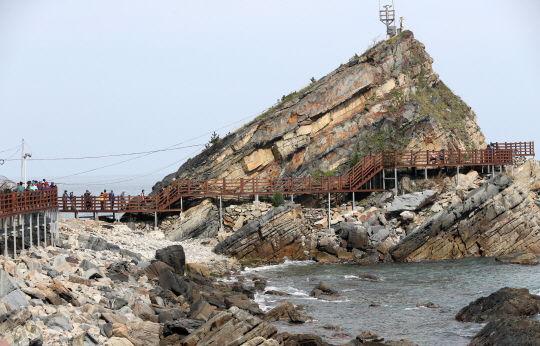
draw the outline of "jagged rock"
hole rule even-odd
[[[30,305],[30,303],[23,292],[18,288],[18,286],[8,272],[4,270],[0,270],[0,298],[4,303],[8,305],[11,310],[16,310],[26,306]]]
[[[524,317],[508,317],[505,318],[489,322],[483,329],[474,336],[469,345],[472,346],[484,346],[507,345],[540,345],[540,322]]]
[[[69,318],[60,313],[57,313],[50,315],[43,318],[43,321],[45,325],[49,328],[59,331],[61,331],[65,330],[69,331],[73,330],[73,326],[70,323],[70,322]]]
[[[215,310],[215,308],[202,299],[200,299],[191,305],[189,313],[187,317],[191,319],[194,319],[207,321]]]
[[[168,247],[156,250],[156,259],[174,268],[175,272],[180,275],[184,275],[185,261],[185,255],[183,247],[180,245],[173,245]]]
[[[283,343],[284,346],[301,346],[305,345],[314,346],[332,346],[327,343],[320,337],[316,335],[310,334],[297,334],[293,335],[289,333],[281,333],[275,337],[276,341]]]
[[[501,255],[496,257],[495,260],[500,262],[507,263],[516,264],[537,265],[539,264],[538,257],[535,255],[531,253],[525,252],[519,252],[521,253],[516,253]]]
[[[149,265],[144,269],[150,279],[154,278],[159,277],[159,273],[160,269],[164,268],[168,269],[174,273],[175,269],[167,264],[163,262],[159,261],[155,261]]]
[[[478,256],[497,256],[502,254],[526,251],[540,254],[540,209],[535,205],[528,195],[528,191],[523,189],[520,184],[514,184],[511,179],[503,175],[497,175],[484,183],[481,187],[470,192],[463,201],[454,203],[445,210],[437,214],[416,229],[414,233],[410,234],[397,245],[390,249],[390,254],[395,261],[415,261]]]
[[[36,345],[41,345],[42,343],[43,337],[41,329],[32,318],[32,314],[26,307],[19,310],[15,310],[3,315],[0,315],[0,340],[4,339],[7,341],[7,345],[17,346]]]
[[[265,314],[262,319],[265,321],[271,322],[275,322],[279,320],[288,318],[288,311],[295,311],[294,305],[290,302],[288,301],[284,301],[286,302],[282,304],[276,307],[275,307],[266,313]]]
[[[210,271],[207,265],[195,263],[187,263],[186,266],[186,273],[196,273],[200,274],[205,277],[210,277]]]
[[[396,196],[391,204],[387,208],[387,212],[390,213],[400,214],[404,211],[414,211],[422,208],[422,207],[435,200],[437,192],[432,190],[428,190],[421,192],[417,192],[400,196]]]
[[[96,279],[103,278],[104,276],[104,274],[97,268],[89,268],[88,270],[84,272],[84,277],[87,279]]]
[[[316,287],[314,288],[310,294],[310,296],[314,296],[317,297],[322,294],[326,295],[335,296],[339,296],[339,293],[329,285],[324,282],[320,281]]]
[[[96,251],[102,251],[107,250],[109,249],[109,245],[107,241],[105,239],[101,238],[97,238],[97,237],[86,234],[80,234],[78,238],[78,242],[80,247]],[[53,267],[55,267],[54,264]]]
[[[497,291],[486,297],[482,297],[471,303],[459,311],[455,318],[459,321],[470,322],[482,322],[510,316],[532,316],[540,313],[540,296],[536,295],[530,294],[528,289],[514,289],[506,287]]]
[[[371,242],[375,243],[376,244],[383,242],[390,234],[390,231],[384,227],[378,229],[376,229],[370,237]]]
[[[155,311],[148,306],[147,304],[143,303],[140,301],[136,301],[133,307],[133,314],[138,317],[142,319],[144,321],[148,321],[156,323],[158,322],[158,316],[156,316]]]
[[[187,210],[184,214],[185,218],[171,230],[166,235],[169,240],[180,241],[193,238],[209,238],[217,236],[219,228],[219,216],[217,208],[212,203],[210,199],[206,199],[200,204]]]
[[[269,339],[278,332],[276,327],[236,307],[232,307],[228,310],[222,312],[215,316],[195,331],[181,340],[180,346],[205,346],[223,344],[223,340],[231,340],[230,336],[234,335],[234,342],[237,346],[256,338]]]
[[[165,337],[176,334],[186,336],[192,333],[207,322],[203,320],[196,320],[183,318],[176,320],[164,323],[162,334],[164,338]]]
[[[304,252],[311,250],[316,245],[305,240],[310,233],[308,222],[305,219],[300,205],[294,204],[294,202],[288,202],[283,205],[273,209],[258,219],[247,224],[235,233],[220,243],[214,249],[214,253],[221,254],[243,259],[280,260],[286,256],[290,259],[296,259],[305,258]]]
[[[381,342],[385,339],[376,334],[371,332],[363,332],[355,338],[363,344],[371,342]]]
[[[364,249],[368,245],[370,245],[370,240],[369,236],[368,231],[364,226],[351,223],[345,222],[341,224],[342,226],[342,238],[346,233],[347,237],[347,247],[354,249]]]
[[[292,310],[288,310],[287,312],[289,319],[290,322],[295,323],[304,323],[309,321],[313,319],[304,313],[302,313]]]

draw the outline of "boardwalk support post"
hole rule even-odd
[[[459,177],[459,165],[457,168],[457,184],[456,188],[459,187],[460,182]]]
[[[15,217],[14,217],[12,225],[13,234],[14,242],[13,240],[14,246],[13,250],[14,248],[13,258],[15,261],[16,257],[16,230],[15,221]]]
[[[183,213],[183,197],[180,197],[181,203],[181,209]]]
[[[427,173],[427,165],[424,170],[425,172],[425,180],[429,179],[428,178]]]
[[[220,208],[219,206],[220,214],[220,231],[223,231],[223,227],[222,212],[222,197],[220,194],[220,201],[219,199],[220,203]]]
[[[33,241],[32,236],[33,229],[32,225],[33,213],[31,213],[30,216],[29,230],[30,240],[29,249],[31,249],[33,245]]]
[[[399,195],[398,194],[398,181],[397,172],[397,168],[394,168],[395,172],[395,178],[394,176],[395,182],[395,196]]]
[[[355,209],[355,194],[353,190],[352,195],[352,210],[354,213]]]
[[[21,234],[22,250],[20,251],[24,251],[25,250],[24,239],[24,231],[25,221],[26,215],[23,215],[21,219],[22,221]]]
[[[291,202],[295,201],[293,199],[293,194],[291,194]]]
[[[38,250],[40,246],[40,227],[39,223],[40,219],[40,214],[38,211],[36,215],[37,217],[37,246]]]
[[[328,228],[330,231],[331,227],[331,217],[330,208],[331,210],[330,203],[330,191],[328,194]]]
[[[385,176],[385,172],[384,167],[382,171],[383,183],[383,188],[385,191],[385,180],[386,180]]]
[[[7,225],[7,218],[5,218],[3,224],[4,222],[4,235],[5,241],[4,254],[5,258],[8,258],[8,242]]]
[[[155,230],[157,230],[158,225],[158,221],[157,212],[153,213],[155,214]]]

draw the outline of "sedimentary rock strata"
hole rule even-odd
[[[447,210],[440,212],[431,218],[412,234],[406,237],[401,243],[390,249],[393,259],[397,261],[415,261],[478,256],[492,256],[523,251],[535,253],[540,253],[540,210],[529,196],[529,190],[524,189],[520,184],[516,184],[508,177],[504,175],[497,175],[479,188],[469,193],[463,201],[456,202],[449,206]]]
[[[309,226],[302,213],[301,207],[302,206],[289,202],[281,206],[273,209],[263,216],[256,220],[249,223],[217,245],[214,250],[217,254],[223,254],[241,259],[280,260],[286,256],[291,259],[306,258],[305,252],[310,250],[316,246],[316,242],[311,241],[311,234]]]
[[[431,150],[485,147],[484,137],[476,123],[476,116],[468,106],[439,81],[438,76],[432,69],[433,60],[426,51],[423,44],[414,39],[412,32],[408,31],[393,40],[381,42],[361,56],[338,68],[300,92],[289,96],[254,122],[231,134],[187,162],[176,172],[167,176],[153,187],[153,194],[162,186],[170,184],[173,179],[195,178],[200,179],[307,176],[315,171],[346,170],[357,146],[364,152],[382,150]]]

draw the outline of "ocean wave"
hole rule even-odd
[[[315,264],[317,262],[309,260],[302,261],[298,261],[286,260],[283,263],[275,265],[271,265],[258,267],[254,268],[245,268],[243,272],[241,273],[246,274],[262,272],[269,270],[286,268],[292,266],[307,266]]]
[[[535,289],[530,291],[531,294],[540,295],[540,287],[539,289]]]
[[[267,288],[266,286],[266,291],[276,291],[286,293],[295,296],[308,296],[310,295],[306,292],[291,286],[284,286],[280,287],[276,286],[268,286]]]

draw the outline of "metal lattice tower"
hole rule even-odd
[[[379,13],[380,21],[387,26],[387,39],[392,37],[396,35],[396,26],[391,24],[395,22],[395,15],[394,4],[393,0],[392,1],[392,5],[383,5],[384,9],[381,9],[380,0],[379,3]]]

